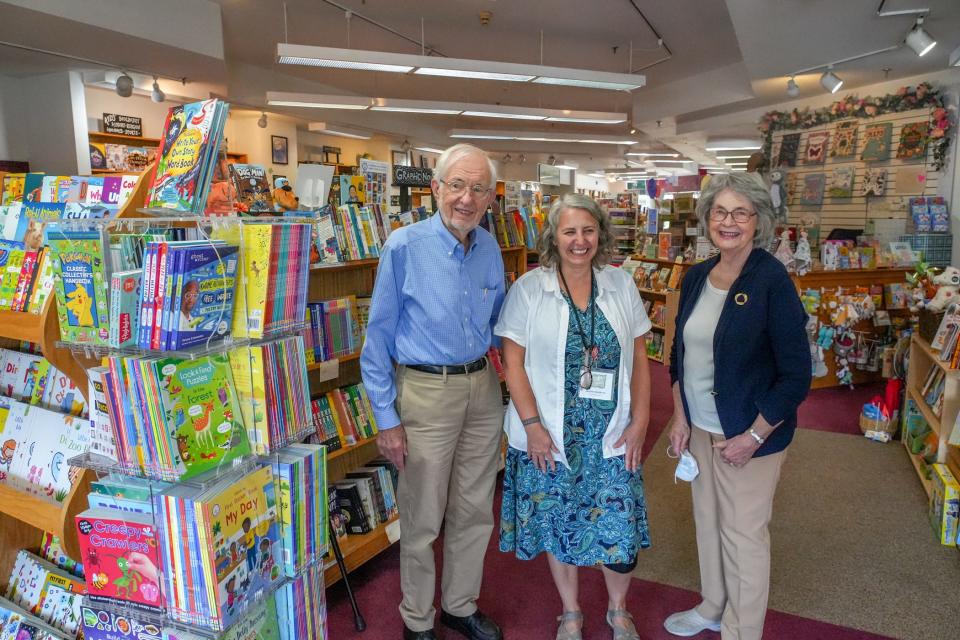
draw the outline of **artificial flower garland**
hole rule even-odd
[[[777,130],[805,129],[848,118],[870,118],[889,113],[902,112],[926,107],[931,109],[929,132],[925,142],[933,148],[932,170],[939,171],[944,167],[950,142],[949,133],[953,126],[949,111],[945,107],[942,93],[925,82],[914,87],[902,87],[894,94],[878,97],[859,98],[851,94],[827,107],[814,110],[806,108],[789,111],[771,111],[764,114],[760,121],[759,128],[764,137],[764,153],[769,159],[772,146],[773,132]]]

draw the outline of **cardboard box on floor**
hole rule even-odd
[[[930,515],[931,523],[940,542],[946,546],[957,546],[958,520],[960,520],[960,485],[945,464],[933,464],[932,469],[932,489],[930,499]]]

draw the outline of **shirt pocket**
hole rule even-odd
[[[476,329],[481,332],[490,327],[492,319],[492,314],[497,295],[496,284],[491,284],[478,287],[475,292],[474,302],[471,306],[473,307],[473,323]]]

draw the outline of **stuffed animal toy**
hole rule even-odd
[[[932,282],[939,286],[932,300],[926,305],[928,309],[938,312],[946,308],[949,304],[958,300],[958,291],[960,291],[960,269],[951,266],[946,268],[943,272],[933,277]]]
[[[774,255],[786,268],[790,272],[794,271],[794,254],[790,245],[790,230],[784,229],[780,235],[779,244]]]
[[[770,191],[771,198],[774,208],[775,215],[778,222],[786,224],[788,217],[788,210],[786,205],[787,195],[787,191],[785,185],[786,174],[784,170],[778,168],[771,171],[769,175],[771,180]]]
[[[799,276],[805,275],[810,269],[812,265],[812,261],[811,250],[807,230],[800,228],[794,256],[794,268]]]
[[[272,193],[275,211],[279,213],[298,210],[299,206],[299,199],[295,194],[286,178],[275,178],[275,187]]]

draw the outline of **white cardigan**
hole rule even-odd
[[[564,363],[569,315],[569,307],[558,284],[556,270],[551,268],[537,268],[523,275],[509,290],[494,332],[525,348],[524,366],[536,400],[542,424],[550,434],[556,449],[555,460],[569,467],[563,445],[564,387]],[[613,328],[621,348],[618,383],[617,405],[603,437],[603,454],[605,458],[623,455],[625,447],[614,448],[630,420],[630,388],[634,351],[634,339],[647,333],[651,326],[637,288],[630,275],[619,268],[607,266],[594,271],[598,291],[596,303]],[[512,399],[506,413],[504,427],[510,447],[527,451],[526,433]]]

